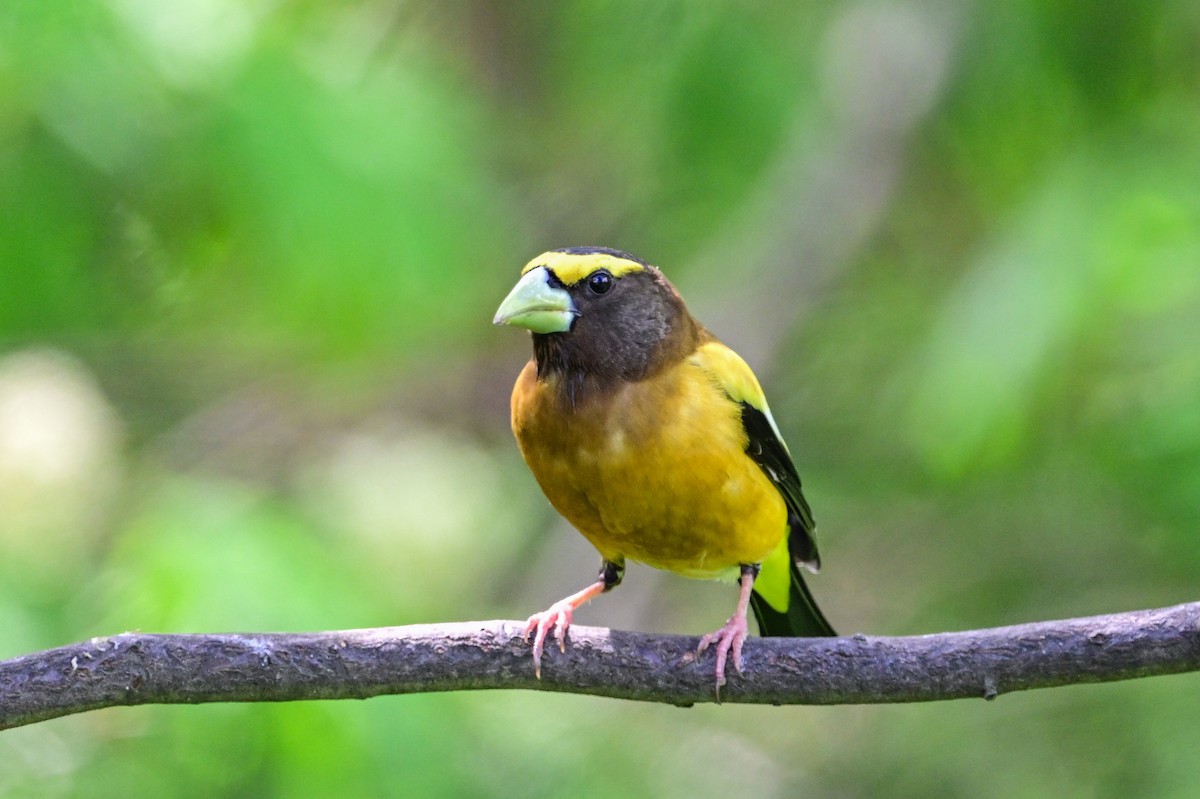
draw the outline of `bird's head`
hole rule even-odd
[[[499,307],[493,323],[517,326],[532,330],[539,374],[559,371],[610,379],[638,380],[653,374],[659,366],[695,348],[698,326],[692,321],[679,294],[657,268],[628,253],[603,247],[573,247],[549,251],[531,260],[523,269],[521,278]]]

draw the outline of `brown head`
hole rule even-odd
[[[522,271],[522,277],[498,309],[494,322],[531,329],[539,378],[564,377],[568,385],[584,389],[588,384],[605,385],[617,381],[642,381],[694,351],[701,338],[702,328],[691,318],[681,297],[659,269],[623,251],[599,247],[572,247],[547,252],[530,261]]]

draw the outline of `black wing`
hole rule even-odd
[[[743,426],[748,436],[747,453],[762,469],[779,490],[785,501],[788,511],[789,534],[788,545],[793,561],[815,572],[820,569],[820,560],[815,537],[815,522],[809,505],[803,495],[799,476],[789,454],[776,433],[773,424],[764,412],[744,400],[740,403]]]

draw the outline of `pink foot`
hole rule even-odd
[[[726,684],[725,667],[730,652],[732,649],[733,665],[739,674],[743,672],[743,663],[742,648],[748,633],[747,621],[744,614],[735,613],[721,629],[703,636],[697,648],[697,655],[703,653],[711,644],[716,643],[716,665],[715,672],[718,697],[720,687]]]
[[[533,615],[527,620],[523,638],[527,642],[531,633],[536,629],[532,650],[533,660],[535,668],[535,676],[540,680],[540,666],[544,643],[551,629],[555,629],[555,637],[561,651],[565,652],[566,635],[571,622],[575,606],[568,600],[560,600],[545,611]]]

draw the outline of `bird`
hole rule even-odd
[[[820,569],[814,519],[792,458],[769,409],[759,381],[744,360],[691,316],[681,295],[657,267],[625,251],[596,245],[553,249],[529,260],[492,322],[530,330],[534,354],[518,376],[511,397],[511,426],[522,456],[551,505],[599,551],[602,565],[594,582],[527,619],[523,639],[533,636],[532,657],[539,680],[545,643],[552,630],[562,652],[575,610],[621,583],[628,559],[691,578],[736,581],[740,587],[736,608],[723,627],[700,638],[696,657],[715,644],[716,691],[726,684],[727,661],[743,674],[748,608],[754,611],[761,636],[835,636],[799,571]]]

